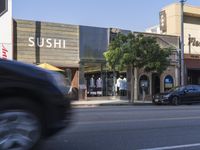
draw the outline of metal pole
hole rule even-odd
[[[191,54],[191,44],[190,39],[191,41],[191,36],[192,35],[188,34],[189,38],[189,54]]]
[[[184,15],[183,11],[184,3],[187,1],[185,0],[180,0],[181,8],[181,36],[180,40],[181,44],[181,85],[184,85],[185,83],[185,75],[184,60],[184,20],[183,19]]]

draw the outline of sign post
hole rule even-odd
[[[180,11],[181,15],[181,21],[180,19],[181,23],[180,21],[181,27],[181,35],[180,39],[181,47],[181,85],[185,85],[185,72],[184,57],[184,9],[183,11],[184,7],[184,3],[187,1],[185,0],[180,0],[181,8],[181,13]]]
[[[12,11],[12,0],[0,0],[0,58],[7,59],[13,60],[13,28]]]

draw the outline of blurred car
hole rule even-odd
[[[55,133],[68,125],[70,121],[71,111],[70,101],[67,96],[68,90],[69,90],[65,83],[65,79],[61,74],[43,69],[38,67],[34,65],[30,65],[15,61],[11,61],[0,59],[0,126],[0,149],[3,150],[14,149],[27,150],[32,148],[37,145],[41,138],[44,138],[54,134]]]
[[[154,104],[170,104],[177,105],[185,103],[186,104],[199,103],[200,101],[200,85],[185,85],[187,86],[183,86],[177,87],[163,93],[158,94],[154,95],[152,100]]]

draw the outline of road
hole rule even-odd
[[[40,149],[41,150],[142,150],[154,150],[175,149],[200,150],[200,105],[182,105],[180,106],[104,106],[91,108],[75,109],[74,120],[71,127],[62,131],[60,133],[44,142]]]

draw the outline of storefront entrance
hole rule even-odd
[[[113,73],[108,71],[107,70],[106,65],[103,63],[84,63],[84,75],[87,92],[87,96],[89,97],[96,96],[110,96],[114,95],[113,84],[114,79],[113,78]]]
[[[185,55],[185,63],[187,71],[187,79],[186,77],[187,84],[200,84],[200,55]]]
[[[188,69],[187,72],[188,76],[187,77],[187,84],[200,84],[200,70],[194,70]]]
[[[153,73],[152,76],[152,95],[154,95],[160,93],[160,78],[158,74],[157,73]]]
[[[86,86],[87,96],[89,97],[93,97],[93,96],[97,97],[104,96],[116,96],[121,94],[119,94],[120,92],[118,87],[117,89],[117,79],[121,77],[123,77],[124,80],[122,81],[126,81],[126,74],[125,72],[121,73],[117,72],[113,73],[113,71],[111,71],[106,67],[105,63],[84,63],[83,68],[84,66],[84,78]],[[123,92],[126,94],[126,91]]]

